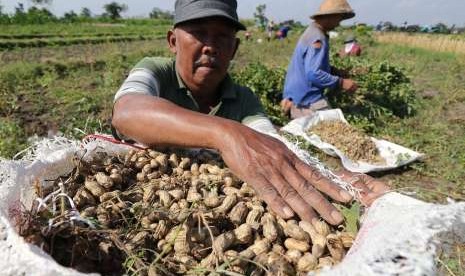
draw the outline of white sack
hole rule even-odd
[[[23,161],[14,161],[0,160],[0,267],[1,275],[10,276],[24,275],[39,276],[46,276],[57,275],[64,276],[95,275],[99,274],[84,274],[60,265],[36,246],[27,243],[17,233],[14,228],[14,216],[23,209],[30,210],[34,196],[33,182],[37,180],[41,182],[45,179],[55,179],[60,176],[68,174],[74,168],[73,157],[78,156],[89,158],[97,152],[102,151],[114,154],[128,150],[128,146],[116,145],[101,141],[97,141],[85,144],[75,141],[70,141],[64,138],[56,138],[52,140],[44,140],[31,150],[25,157]]]
[[[332,110],[317,111],[313,115],[300,118],[293,120],[281,129],[293,135],[303,137],[304,139],[331,156],[338,156],[346,169],[353,172],[364,173],[378,171],[383,171],[397,168],[412,162],[421,158],[423,155],[417,152],[385,140],[381,140],[371,137],[379,151],[381,156],[386,160],[386,164],[372,164],[362,161],[355,161],[350,159],[334,146],[328,143],[323,142],[318,135],[308,135],[306,132],[308,129],[322,121],[339,120],[347,123],[341,110],[339,109],[330,109]]]
[[[446,205],[429,204],[397,193],[391,193],[380,198],[369,208],[360,230],[352,247],[341,263],[319,274],[323,276],[395,276],[399,275],[412,276],[418,276],[437,275],[436,258],[440,250],[446,250],[455,242],[461,243],[465,242],[465,202],[453,203]]]

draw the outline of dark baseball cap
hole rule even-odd
[[[176,0],[175,5],[174,24],[175,26],[181,23],[186,22],[192,20],[205,18],[212,17],[222,17],[227,19],[236,26],[238,30],[246,30],[246,27],[239,21],[237,13],[237,0]]]

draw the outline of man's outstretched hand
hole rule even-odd
[[[262,199],[280,216],[284,218],[291,218],[296,212],[301,219],[309,221],[320,216],[331,224],[339,224],[343,221],[343,217],[338,211],[323,195],[324,194],[339,202],[349,202],[352,198],[349,193],[322,176],[317,169],[311,167],[304,163],[281,142],[274,138],[259,133],[249,128],[243,126],[235,130],[229,131],[224,137],[223,145],[219,149],[224,160],[230,169],[241,179],[254,187],[258,195]]]
[[[331,224],[336,225],[342,223],[343,217],[340,213],[327,199],[323,194],[339,202],[350,202],[352,198],[350,194],[328,179],[322,176],[318,170],[304,163],[281,142],[274,138],[259,133],[247,127],[241,126],[238,129],[228,131],[224,137],[222,145],[219,149],[225,162],[232,171],[241,179],[254,187],[258,195],[262,199],[280,216],[284,218],[290,218],[296,213],[303,220],[310,221],[321,216],[325,220]],[[369,205],[375,199],[387,191],[388,187],[383,183],[374,179],[367,175],[357,174],[358,180],[354,183],[355,187],[361,189],[362,203]],[[342,178],[347,181],[353,177],[353,173],[345,171]]]

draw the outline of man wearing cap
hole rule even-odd
[[[329,105],[323,94],[325,88],[341,88],[348,92],[352,92],[357,89],[357,85],[352,79],[345,79],[332,74],[329,59],[329,43],[328,32],[336,28],[342,20],[349,19],[356,15],[346,0],[324,0],[320,7],[318,12],[310,17],[314,20],[305,31],[300,38],[295,49],[287,71],[281,105],[282,109],[294,119],[300,117],[310,115],[319,110],[328,109]]]
[[[174,28],[167,33],[169,48],[175,55],[175,59],[159,58],[145,58],[135,66],[115,96],[112,123],[117,134],[121,137],[126,137],[148,146],[158,146],[163,145],[183,147],[196,147],[217,149],[230,169],[240,178],[253,186],[261,198],[281,217],[290,218],[296,213],[303,219],[309,221],[317,217],[316,211],[329,223],[336,224],[343,221],[342,215],[324,198],[323,193],[339,201],[351,201],[349,194],[326,179],[315,169],[303,163],[280,141],[256,131],[249,126],[263,125],[272,128],[258,100],[249,89],[235,84],[227,73],[229,63],[235,54],[239,43],[236,32],[245,28],[238,20],[236,12],[237,4],[235,0],[176,0],[175,5],[175,19]],[[367,177],[358,184],[365,196],[364,200],[369,203],[386,189],[383,184]]]

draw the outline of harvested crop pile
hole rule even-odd
[[[371,139],[370,137],[363,132],[342,121],[336,120],[328,120],[326,121],[321,121],[314,126],[308,129],[307,133],[310,135],[315,134],[319,136],[321,140],[334,146],[350,159],[356,161],[362,161],[374,164],[384,164],[385,160],[380,155],[375,143]]]
[[[287,221],[277,217],[257,198],[253,189],[235,177],[223,164],[221,160],[207,151],[194,154],[181,151],[160,152],[152,150],[131,151],[122,157],[112,157],[102,153],[89,163],[76,159],[76,167],[71,174],[51,181],[49,187],[37,185],[36,190],[38,197],[31,211],[24,214],[18,225],[18,231],[26,240],[39,246],[61,264],[85,272],[97,272],[107,275],[120,275],[126,273],[133,275],[205,275],[215,271],[218,275],[232,272],[249,275],[303,275],[307,272],[340,262],[353,241],[354,234],[335,230],[323,221],[311,223],[291,219]]]

